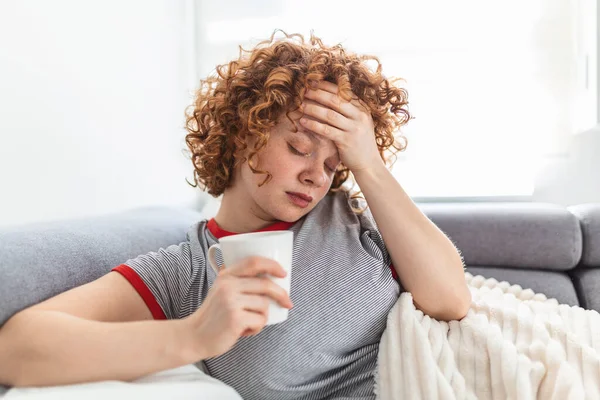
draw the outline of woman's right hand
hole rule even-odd
[[[286,291],[262,274],[266,274],[281,278],[285,277],[287,273],[276,261],[261,257],[249,257],[235,264],[221,269],[206,298],[199,309],[183,321],[187,324],[186,331],[191,334],[192,351],[197,357],[196,361],[221,355],[230,349],[241,336],[250,336],[258,334],[265,326],[268,316],[268,310],[270,298],[288,309],[294,307]]]

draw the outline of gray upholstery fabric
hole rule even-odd
[[[461,251],[470,272],[510,282],[557,299],[561,303],[580,306],[600,311],[600,270],[591,267],[600,267],[600,204],[575,206],[568,209],[557,205],[534,203],[424,203],[418,205],[454,242]],[[98,278],[115,266],[135,256],[184,241],[188,227],[195,222],[211,215],[197,213],[189,209],[146,208],[97,217],[35,224],[0,229],[0,324],[20,310],[62,292]],[[571,271],[581,261],[581,266]]]
[[[565,208],[558,205],[538,203],[424,203],[418,206],[439,228],[447,234],[461,251],[467,265],[481,265],[566,270],[573,268],[579,262],[581,255],[581,232],[577,218]]]
[[[600,203],[588,203],[569,207],[568,210],[578,217],[583,235],[581,266],[586,267],[600,267]]]
[[[600,269],[594,268],[578,268],[570,272],[574,285],[579,295],[581,306],[587,309],[593,309],[600,312]]]
[[[200,214],[186,209],[164,208],[145,208],[89,218],[24,225],[0,230],[0,311],[0,326],[16,312],[72,288],[94,280],[107,273],[113,267],[140,254],[185,241],[188,227],[201,218]]]
[[[559,303],[573,305],[580,305],[577,293],[569,275],[566,273],[558,271],[550,271],[535,269],[513,268],[485,267],[471,267],[467,266],[467,271],[474,275],[481,275],[487,278],[494,278],[499,281],[506,281],[512,284],[517,284],[525,289],[529,288],[537,293],[543,293],[549,298],[553,298],[557,299]]]

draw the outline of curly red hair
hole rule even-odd
[[[194,103],[186,109],[186,141],[194,168],[194,184],[188,183],[194,187],[199,186],[215,197],[221,195],[230,184],[234,168],[241,162],[247,161],[252,172],[267,175],[261,185],[271,180],[271,173],[255,169],[255,157],[268,142],[270,129],[274,127],[282,114],[297,110],[302,102],[305,89],[323,80],[338,84],[341,98],[349,101],[353,94],[370,110],[374,123],[376,142],[382,159],[391,166],[385,153],[395,154],[406,149],[406,138],[395,133],[412,118],[408,110],[407,91],[394,85],[399,79],[386,79],[381,72],[382,67],[377,57],[350,53],[339,44],[329,47],[311,33],[308,43],[301,34],[284,34],[285,38],[275,39],[276,30],[269,40],[262,41],[252,51],[245,50],[240,46],[239,59],[216,67],[217,75],[200,81],[200,86],[196,93]],[[350,170],[341,164],[333,176],[331,191],[339,190],[350,176]],[[377,63],[376,71],[372,71],[366,64],[370,59]],[[245,155],[251,140],[253,144],[246,159]],[[398,144],[401,137],[404,143]]]

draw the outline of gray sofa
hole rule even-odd
[[[469,272],[508,281],[555,298],[560,302],[600,311],[600,204],[585,204],[567,208],[556,205],[540,203],[423,203],[418,206],[449,236],[461,251]],[[66,290],[98,278],[126,259],[185,240],[188,227],[196,221],[212,215],[186,209],[168,208],[144,208],[109,215],[26,225],[0,229],[0,326],[16,312]]]

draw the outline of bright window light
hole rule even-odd
[[[267,38],[277,28],[307,36],[311,30],[328,44],[343,43],[349,50],[379,56],[385,75],[403,77],[409,94],[410,110],[414,118],[402,131],[409,141],[408,149],[399,155],[393,172],[410,195],[416,197],[457,197],[528,196],[533,193],[536,174],[545,157],[560,154],[568,136],[596,124],[596,102],[595,53],[596,2],[592,0],[535,0],[481,1],[477,0],[433,1],[380,1],[358,2],[321,1],[281,2],[273,0],[212,2],[207,0],[198,2],[198,70],[201,77],[213,72],[215,66],[237,56],[239,44],[247,49]]]

